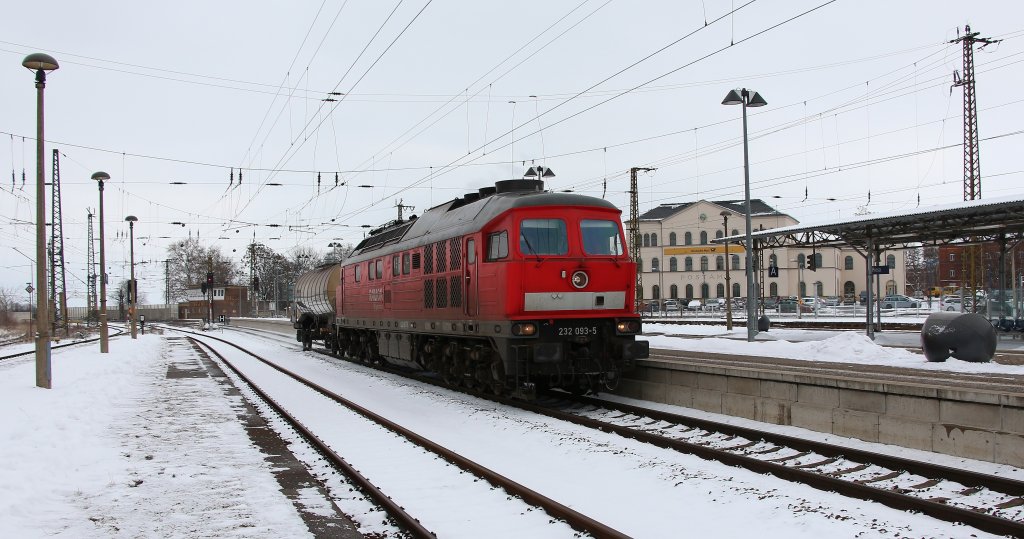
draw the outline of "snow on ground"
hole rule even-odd
[[[644,322],[643,329],[652,349],[666,349],[781,358],[826,362],[885,365],[936,371],[980,373],[1024,374],[1024,366],[992,363],[973,363],[950,358],[944,362],[928,362],[923,355],[912,350],[895,346],[910,346],[916,343],[919,349],[919,333],[913,332],[878,333],[875,342],[859,331],[832,331],[797,329],[774,329],[758,334],[755,342],[746,342],[746,327],[734,326],[732,333],[719,325],[681,325]],[[1000,349],[1015,349],[1021,341],[1008,344],[1001,343]]]
[[[111,354],[99,355],[97,343],[53,351],[53,390],[35,389],[33,359],[0,361],[0,404],[7,413],[0,427],[0,458],[9,465],[0,468],[0,537],[126,537],[203,536],[298,537],[308,533],[268,471],[262,455],[252,446],[229,401],[209,378],[167,379],[166,372],[176,353],[159,335],[145,335],[135,341],[122,337],[111,342]],[[987,535],[933,519],[851,499],[519,411],[326,358],[252,336],[238,336],[239,341],[300,369],[349,397],[454,449],[635,537],[712,536],[756,536],[764,539],[806,537],[983,537]],[[728,339],[703,339],[750,346],[772,344],[783,349],[811,343],[736,343]],[[389,452],[383,449],[377,457],[386,464]]]

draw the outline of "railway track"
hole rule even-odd
[[[814,441],[586,397],[574,397],[560,393],[547,395],[544,400],[533,403],[499,397],[459,387],[476,396],[584,426],[634,439],[662,447],[789,480],[854,498],[874,501],[893,508],[919,512],[945,521],[958,522],[995,534],[1024,537],[1024,481],[1016,480]],[[414,376],[422,382],[448,388],[442,381],[428,376]],[[384,370],[408,377],[409,372],[377,366]],[[276,342],[291,342],[284,336],[268,337]],[[335,358],[326,351],[316,351]]]
[[[90,343],[97,342],[101,339],[97,336],[96,338],[86,339],[63,344],[52,345],[50,350],[80,345]],[[34,349],[24,352],[0,356],[0,361],[20,357],[30,356],[35,354],[35,350]],[[113,333],[108,337],[111,338],[122,335],[126,333],[123,329],[118,329],[116,333]]]
[[[434,462],[433,466],[454,467],[471,475],[470,483],[482,480],[500,489],[503,493],[494,497],[500,507],[491,510],[505,513],[510,523],[522,520],[536,508],[542,509],[549,516],[563,521],[574,530],[603,538],[626,538],[625,534],[559,503],[482,465],[464,457],[349,400],[331,390],[229,341],[210,335],[196,335],[190,331],[177,328],[167,328],[176,331],[191,334],[217,357],[278,414],[283,417],[328,459],[357,484],[412,535],[418,537],[433,537],[432,533],[404,510],[398,501],[392,501],[382,489],[359,475],[327,442],[318,438],[312,427],[305,426],[267,393],[259,389],[254,381],[233,362],[210,345],[211,340],[229,346],[278,373],[332,401],[337,405],[368,420],[392,433],[393,438],[387,447],[404,448],[410,442],[428,457],[404,457],[393,455],[392,467],[399,468],[406,462]],[[415,482],[421,478],[442,475],[449,480],[462,474],[458,471],[441,471],[424,468],[408,469],[403,475],[403,482]],[[427,491],[435,488],[437,484],[426,484],[421,487]],[[333,416],[333,412],[319,414],[323,417]],[[474,504],[482,504],[484,500],[474,499]]]

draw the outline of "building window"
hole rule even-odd
[[[660,299],[660,287],[657,285],[653,285],[652,288],[652,299]]]
[[[717,240],[723,237],[723,232],[721,231],[716,231],[715,235]]]
[[[895,255],[891,254],[889,254],[886,258],[887,265],[890,269],[894,269],[896,266],[896,259]]]
[[[725,269],[724,266],[724,257],[722,256],[716,256],[716,270],[720,271]]]
[[[705,246],[708,242],[708,236],[706,231],[701,231],[700,234],[700,244]]]
[[[777,255],[772,253],[769,257],[769,266],[772,267],[778,267],[778,262]],[[738,267],[738,262],[734,262],[734,267]],[[736,260],[735,257],[734,260]]]
[[[643,272],[643,270],[642,259],[638,259],[636,262],[637,266],[637,271],[639,272]]]
[[[949,261],[951,262],[955,262],[955,253],[951,253],[953,252],[949,253]]]
[[[736,298],[740,297],[740,284],[738,283],[733,283],[732,288],[732,297]]]
[[[716,287],[716,297],[721,298],[725,297],[725,285],[721,283],[719,283]]]
[[[778,284],[774,282],[771,282],[769,288],[769,295],[773,297],[777,297],[778,295]]]
[[[949,276],[950,278],[954,278],[956,277],[955,272],[956,271],[952,269],[950,270],[949,271]]]
[[[709,284],[705,283],[701,285],[701,299],[705,299],[709,298]]]
[[[673,283],[670,287],[670,298],[673,299],[678,299],[678,286],[674,284]]]
[[[657,234],[652,232],[651,237],[651,246],[653,247],[657,247],[658,245],[658,241]]]
[[[806,266],[806,259],[805,255],[801,253],[802,254],[798,254],[797,259],[797,264],[798,268],[801,268]]]
[[[670,258],[670,263],[669,270],[670,272],[674,272],[678,271],[678,265],[677,258],[673,257]]]
[[[657,258],[652,258],[651,265],[651,271],[654,272],[658,272],[659,270],[659,259]]]
[[[854,261],[852,256],[846,256],[844,260],[844,269],[847,270],[853,270],[854,268]]]
[[[693,298],[693,287],[691,284],[687,284],[685,288],[685,296],[687,300],[689,300]]]
[[[650,234],[645,234],[643,235],[642,246],[645,247],[649,247],[650,245]]]
[[[709,268],[709,261],[707,256],[702,256],[700,260],[700,267],[701,271],[707,271]]]
[[[740,260],[739,255],[731,255],[731,267],[732,269],[736,269],[740,267]]]
[[[684,267],[685,271],[690,272],[688,271],[693,271],[692,257],[686,257],[684,261]]]
[[[684,233],[684,245],[691,245],[692,243],[692,233],[688,231]]]
[[[814,257],[815,265],[816,268],[822,268],[823,266],[822,254],[820,253],[815,253],[811,255]]]
[[[820,280],[814,283],[814,284],[816,296],[820,297],[824,295],[823,290],[823,284]]]
[[[677,243],[677,236],[675,232],[671,232],[669,236],[669,242],[670,246],[675,246]]]
[[[731,232],[732,237],[733,236],[737,236],[739,235],[739,231],[737,229],[733,229]]]

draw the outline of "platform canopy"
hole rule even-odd
[[[862,250],[903,249],[919,245],[974,244],[1001,240],[1017,240],[1024,237],[1024,197],[1012,197],[981,199],[913,209],[860,215],[840,220],[803,223],[785,227],[754,231],[751,236],[759,248],[798,247],[852,247]],[[745,234],[713,239],[712,243],[744,243]]]

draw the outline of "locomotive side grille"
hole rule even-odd
[[[424,250],[424,258],[423,262],[424,270],[424,274],[430,274],[434,273],[434,250],[431,246],[427,246]]]
[[[445,241],[442,240],[436,243],[435,246],[436,252],[437,272],[443,272],[447,271]]]
[[[450,270],[456,270],[461,269],[461,247],[462,243],[461,238],[453,238],[449,240],[450,260]]]
[[[442,277],[436,280],[436,308],[446,308],[448,299],[447,292],[447,283],[446,278]]]
[[[462,307],[462,288],[459,284],[459,276],[451,276],[449,281],[450,297],[451,298],[450,305],[453,307]]]
[[[433,280],[424,280],[424,299],[423,297],[424,308],[427,309],[433,308],[434,304],[434,299]]]
[[[420,253],[417,252],[412,254],[412,269],[420,269],[421,267],[421,257]]]

